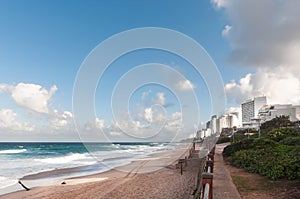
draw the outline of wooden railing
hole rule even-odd
[[[206,162],[205,166],[204,171],[202,174],[202,191],[201,198],[204,199],[212,199],[213,197],[213,179],[214,161],[215,147],[214,147],[209,154],[208,154],[206,158]]]
[[[193,143],[188,149],[184,155],[182,156],[185,158],[178,159],[178,163],[176,164],[176,168],[180,168],[180,172],[182,176],[183,174],[183,168],[187,166],[188,166],[188,159],[192,157],[192,155],[195,150],[195,143]]]

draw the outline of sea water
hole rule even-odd
[[[2,189],[17,183],[19,179],[35,179],[56,177],[63,178],[79,176],[102,172],[103,172],[115,167],[127,164],[140,158],[145,158],[151,154],[159,152],[163,150],[170,150],[177,144],[163,143],[85,143],[87,144],[79,143],[0,143],[0,194]]]

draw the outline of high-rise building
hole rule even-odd
[[[215,116],[212,117],[211,121],[211,125],[212,133],[220,133],[224,130],[222,129],[235,128],[241,127],[240,126],[240,121],[238,115],[239,115],[238,112],[232,112],[230,113],[229,113],[222,115],[218,118]]]
[[[263,97],[256,97],[245,102],[241,104],[242,114],[242,123],[243,127],[249,127],[257,125],[255,123],[256,119],[258,119],[258,114],[261,107],[267,104],[267,101],[265,96],[261,96]]]
[[[222,130],[220,124],[220,118],[217,118],[216,121],[216,133],[221,133]]]
[[[211,128],[211,121],[207,121],[206,124],[206,129]]]
[[[212,134],[217,133],[217,117],[218,116],[214,115],[211,117],[210,124],[210,129],[211,127]]]

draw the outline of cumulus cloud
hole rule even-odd
[[[293,74],[287,72],[274,70],[275,71],[270,71],[264,68],[259,68],[255,74],[249,74],[244,77],[237,83],[233,81],[225,85],[225,87],[228,97],[238,103],[240,103],[255,96],[260,96],[265,95],[268,99],[268,103],[274,104],[277,103],[285,103],[300,104],[300,79]]]
[[[241,107],[229,107],[228,109],[227,107],[225,111],[224,114],[235,113],[241,113]]]
[[[245,0],[233,0],[228,3],[223,5],[228,16],[232,27],[230,34],[231,36],[228,38],[233,50],[231,56],[231,61],[239,63],[246,64],[257,67],[272,67],[280,65],[294,65],[295,67],[299,67],[300,59],[297,52],[299,52],[300,46],[300,23],[299,19],[300,15],[298,11],[300,6],[300,1],[295,0],[285,1],[280,1],[266,0],[262,1],[258,0],[251,1]]]
[[[105,120],[103,119],[99,119],[101,118],[96,117],[94,120],[87,123],[83,126],[83,130],[86,131],[97,132],[101,132],[105,130],[108,130],[109,127],[107,126],[105,126]],[[115,129],[111,129],[109,130],[115,131]],[[81,128],[80,126],[77,127]]]
[[[238,65],[254,67],[256,71],[243,77],[238,81],[233,81],[227,84],[225,88],[229,98],[234,100],[239,103],[245,99],[260,95],[266,95],[269,99],[269,103],[289,103],[300,104],[300,76],[298,75],[300,71],[300,58],[299,54],[300,50],[300,11],[299,13],[300,1],[295,0],[285,1],[263,0],[265,1],[256,0],[252,1],[244,0],[240,0],[222,1],[212,0],[212,3],[224,9],[232,28],[225,28],[222,34],[226,36],[232,49],[229,58],[230,63]]]
[[[229,34],[232,28],[230,25],[226,25],[223,30],[222,32],[222,36],[225,37],[227,37]]]
[[[49,101],[52,96],[56,91],[57,87],[54,85],[48,90],[44,88],[40,85],[34,84],[30,84],[20,83],[15,86],[6,84],[0,84],[0,91],[4,92],[9,93],[15,104],[21,107],[40,113],[49,113],[49,107],[48,109]]]
[[[177,89],[181,91],[193,90],[195,87],[195,86],[191,81],[187,80],[180,80],[177,84]]]
[[[180,112],[175,112],[169,116],[167,120],[166,124],[164,128],[167,130],[171,131],[175,131],[175,132],[183,128],[182,113]]]
[[[56,129],[60,129],[66,127],[71,124],[73,123],[72,117],[73,119],[73,114],[71,112],[67,111],[62,111],[54,110],[50,113],[49,118],[50,124],[51,126],[49,127]]]
[[[243,101],[249,98],[251,98],[253,89],[253,85],[251,84],[252,74],[249,73],[244,77],[240,79],[238,83],[237,83],[233,80],[225,85],[225,90],[229,99],[234,101],[238,103],[239,104]]]
[[[153,98],[153,103],[158,104],[163,106],[167,104],[166,103],[165,93],[161,92],[160,92],[156,94],[156,98],[154,100]]]
[[[146,108],[145,111],[144,116],[146,121],[150,123],[152,123],[153,119],[153,113],[152,108]]]
[[[49,108],[50,101],[53,95],[57,90],[57,86],[53,85],[49,90],[37,84],[31,84],[19,83],[16,85],[0,84],[0,92],[9,94],[9,95],[16,106],[22,107],[26,112],[18,116],[13,110],[9,109],[1,109],[1,123],[0,128],[5,128],[14,131],[33,131],[37,133],[45,132],[44,131],[45,128],[52,132],[56,131],[69,132],[73,126],[73,115],[71,112],[63,110],[58,110]],[[30,123],[24,122],[18,122],[17,117],[24,120],[30,118]],[[35,113],[43,113],[42,115]]]
[[[0,128],[3,129],[19,131],[33,131],[35,127],[34,126],[34,125],[29,124],[29,123],[17,121],[17,113],[10,109],[1,109],[0,112]]]
[[[0,92],[5,92],[9,93],[14,87],[12,85],[4,84],[0,84]]]
[[[158,106],[153,106],[151,107],[145,108],[144,110],[144,114],[142,118],[143,119],[148,123],[162,123],[166,120],[165,115],[165,114],[162,108]]]
[[[219,9],[225,6],[226,2],[226,0],[211,0],[211,4],[212,3]]]
[[[111,122],[111,124],[107,126],[103,126],[102,131],[105,134],[109,137],[113,139],[121,140],[125,139],[129,137],[144,138],[152,138],[153,136],[157,138],[156,135],[161,138],[168,140],[175,136],[178,130],[182,129],[183,125],[181,114],[181,112],[174,112],[167,115],[163,110],[161,106],[154,106],[145,108],[142,113],[137,115],[133,115],[129,118],[120,118]],[[93,130],[90,125],[88,130]]]
[[[102,119],[96,118],[95,121],[95,127],[98,129],[103,129],[105,126],[104,127],[105,121]]]
[[[139,137],[140,136],[144,137],[145,135],[147,138],[147,130],[149,130],[147,127],[147,125],[141,123],[141,121],[126,119],[128,120],[124,119],[125,120],[114,121],[108,126],[103,129],[102,130],[108,135],[115,136],[119,136],[130,135]]]
[[[144,92],[143,92],[141,96],[141,99],[144,100],[146,99],[148,95],[153,91],[149,90]]]

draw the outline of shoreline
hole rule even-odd
[[[176,161],[181,157],[187,156],[191,145],[183,147],[184,146],[177,147],[173,150],[168,150],[157,153],[152,153],[149,157],[133,161],[131,163],[113,168],[108,169],[105,171],[92,174],[83,175],[82,173],[75,177],[64,178],[59,176],[55,179],[47,178],[47,171],[23,177],[21,179],[24,184],[30,188],[33,187],[30,191],[25,191],[19,184],[15,185],[17,188],[17,190],[13,190],[0,196],[0,198],[23,198],[27,196],[31,193],[39,193],[48,188],[63,189],[70,186],[79,186],[88,184],[99,183],[103,183],[106,181],[131,177],[135,176],[139,174],[152,173],[160,170],[164,168],[169,167],[175,168]],[[77,168],[66,168],[62,171],[68,172],[69,169],[73,170]],[[42,176],[44,178],[34,178],[38,176]],[[48,174],[51,173],[51,171],[48,171]],[[63,181],[65,184],[61,184]]]

